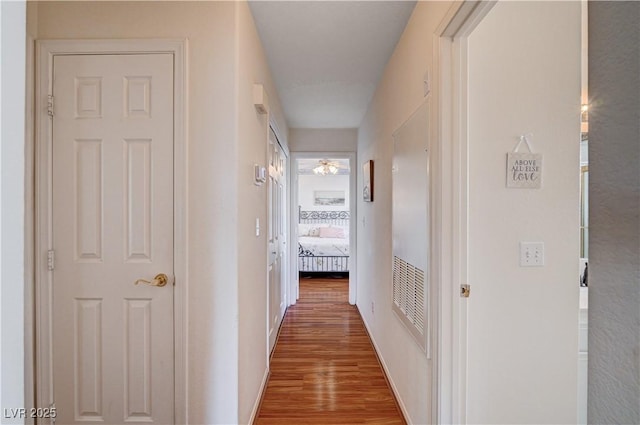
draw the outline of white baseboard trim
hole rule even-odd
[[[270,372],[268,368],[265,371],[262,382],[260,386],[258,398],[257,398],[251,413],[248,424],[253,424],[259,411],[266,389],[266,386],[269,378]]]
[[[385,362],[383,357],[381,356],[379,348],[374,337],[373,337],[368,324],[364,317],[360,312],[359,307],[356,305],[358,312],[365,327],[365,329],[372,343],[377,358],[382,367],[385,377],[390,386],[394,396],[404,418],[408,425],[413,425],[413,422],[400,396],[396,386],[389,372],[389,370]]]

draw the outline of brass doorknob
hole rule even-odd
[[[140,283],[143,283],[152,286],[162,287],[166,285],[168,282],[168,278],[166,274],[162,273],[157,275],[156,275],[153,280],[149,281],[144,279],[140,279],[136,280],[134,284],[137,285]]]

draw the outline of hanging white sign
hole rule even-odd
[[[507,154],[506,180],[507,188],[526,188],[537,189],[542,187],[542,154],[533,153],[528,139],[531,138],[531,135],[522,135],[513,152]],[[520,153],[518,150],[523,141],[529,149],[529,153]]]

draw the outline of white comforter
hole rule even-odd
[[[349,240],[345,238],[331,238],[309,237],[303,236],[298,239],[299,243],[302,247],[303,253],[300,255],[309,256],[309,253],[314,256],[349,256]]]

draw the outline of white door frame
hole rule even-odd
[[[328,158],[343,159],[348,159],[350,166],[350,201],[350,218],[349,222],[350,232],[349,291],[349,304],[356,305],[357,271],[357,265],[355,260],[357,256],[356,235],[357,227],[356,223],[357,211],[357,175],[358,169],[355,152],[292,152],[290,163],[290,211],[289,249],[290,267],[288,280],[290,285],[288,305],[294,305],[299,297],[299,290],[297,229],[298,221],[298,176],[296,167],[298,159]]]
[[[435,58],[439,84],[438,157],[436,172],[441,182],[436,201],[440,206],[438,227],[440,235],[440,274],[441,279],[438,314],[438,352],[437,423],[467,423],[467,300],[460,297],[460,285],[467,283],[468,256],[468,160],[467,107],[467,41],[469,36],[496,3],[492,1],[465,0],[451,6],[435,33],[436,53]]]
[[[174,56],[174,271],[175,275],[174,298],[174,330],[175,358],[174,421],[179,424],[188,423],[187,400],[187,316],[188,312],[187,239],[187,114],[186,102],[187,88],[187,39],[119,39],[115,40],[37,40],[36,60],[35,119],[35,194],[36,198],[35,237],[35,296],[34,301],[36,350],[35,355],[36,407],[48,408],[53,402],[52,361],[52,272],[47,269],[48,251],[52,249],[53,238],[52,215],[52,128],[48,110],[49,97],[52,93],[53,60],[56,55],[135,54],[148,54],[167,53]]]

